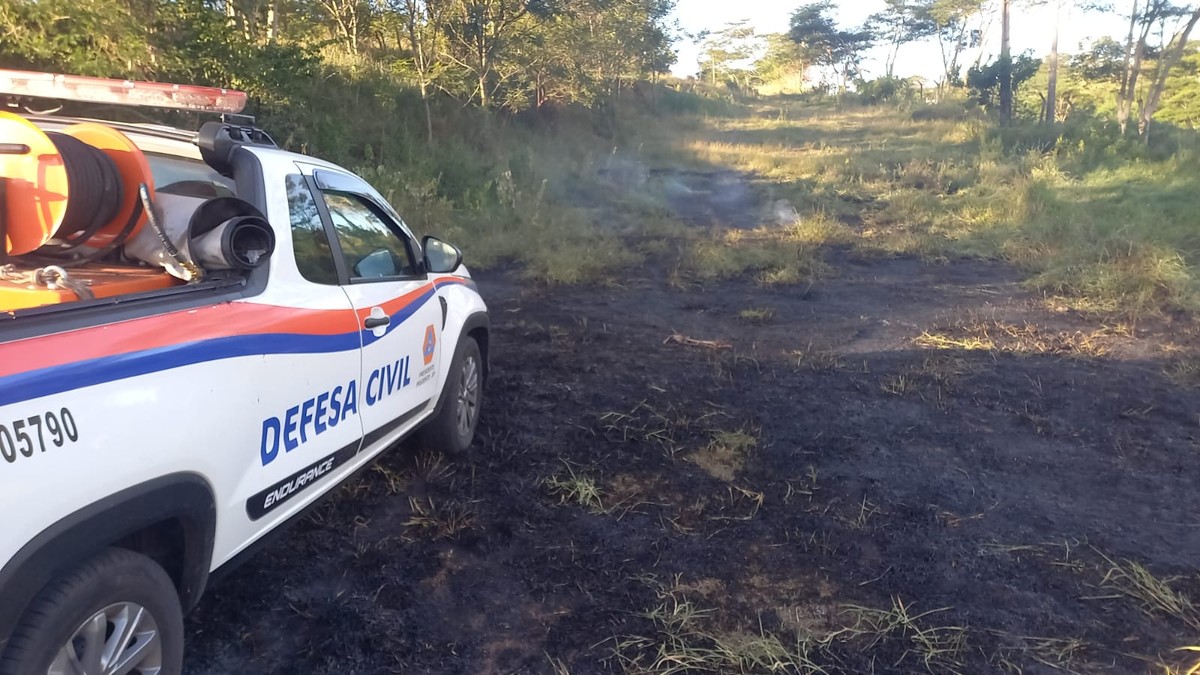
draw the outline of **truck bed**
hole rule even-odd
[[[107,298],[136,293],[165,289],[185,283],[160,269],[137,265],[93,264],[67,270],[69,278],[86,286],[95,298]],[[53,289],[32,282],[33,275],[39,266],[17,263],[0,271],[0,312],[9,312],[43,306],[82,300],[75,291],[60,286]]]

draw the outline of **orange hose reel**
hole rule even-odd
[[[6,213],[4,252],[9,256],[18,256],[36,251],[54,238],[63,221],[72,193],[63,159],[51,139],[31,122],[15,114],[0,111],[0,143],[19,151],[0,153],[0,174],[4,179]],[[66,128],[62,132],[100,150],[112,160],[120,176],[123,187],[122,201],[113,218],[93,234],[84,244],[97,249],[107,245],[122,232],[137,208],[139,184],[145,183],[153,192],[153,182],[146,156],[121,132],[102,124],[80,123]],[[144,213],[128,236],[136,235],[146,221]]]

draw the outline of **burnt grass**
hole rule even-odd
[[[1196,460],[1200,395],[1165,378],[1159,343],[1191,330],[1165,321],[1108,331],[1097,320],[1045,312],[1001,264],[969,261],[930,266],[905,258],[866,259],[830,250],[835,273],[812,287],[761,288],[749,279],[681,290],[653,277],[625,280],[623,288],[534,288],[505,271],[479,275],[494,321],[492,369],[478,440],[468,457],[452,461],[395,449],[215,587],[188,621],[187,673],[536,673],[652,670],[667,634],[646,614],[675,597],[706,611],[694,646],[707,647],[710,635],[776,635],[790,645],[854,623],[846,606],[885,609],[904,603],[926,628],[963,628],[953,652],[930,659],[906,629],[834,640],[812,648],[810,659],[831,673],[1072,670],[1142,673],[1197,636],[1195,626],[1123,595],[1106,575],[1114,563],[1137,562],[1188,598],[1200,596],[1195,566],[1200,552],[1200,473]],[[976,351],[918,347],[920,333],[978,335],[981,325],[1014,342]],[[583,506],[550,489],[548,476],[593,478],[601,503]],[[758,443],[713,468],[713,435],[742,430]],[[1105,347],[1072,351],[1072,336],[1094,334]],[[774,316],[750,322],[738,315],[749,307],[767,307]],[[1044,337],[1037,348],[1020,346],[1032,329]],[[997,325],[1026,327],[1016,338]]]
[[[1200,472],[1197,461],[1200,393],[1167,377],[1174,348],[1194,359],[1191,320],[1162,318],[1125,326],[1046,308],[1007,266],[975,259],[935,264],[830,249],[824,254],[834,272],[811,286],[763,287],[748,278],[680,289],[648,269],[613,286],[535,288],[507,269],[476,275],[493,315],[492,367],[478,439],[468,456],[452,460],[396,448],[212,589],[187,622],[187,673],[535,673],[690,672],[659,656],[762,636],[775,636],[827,672],[1163,672],[1159,663],[1181,663],[1178,646],[1199,644],[1200,631],[1188,614],[1163,611],[1124,593],[1113,565],[1140,564],[1183,598],[1200,598]],[[861,608],[891,610],[896,602],[919,618],[912,627],[866,629]],[[703,611],[679,636],[649,614],[682,604]],[[600,501],[581,504],[547,479],[591,479]],[[713,665],[708,672],[768,672],[766,662]],[[713,438],[738,430],[755,441],[730,451]],[[769,309],[766,317],[740,316],[746,309]],[[932,651],[921,636],[941,636]]]

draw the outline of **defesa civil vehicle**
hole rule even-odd
[[[212,573],[230,566],[255,543],[405,436],[444,452],[462,451],[473,439],[488,360],[488,315],[457,249],[430,236],[419,242],[384,198],[361,178],[329,162],[281,150],[241,112],[245,94],[218,89],[0,71],[0,286],[0,557],[0,675],[179,673],[183,654],[182,614],[195,605]],[[34,97],[189,109],[224,114],[196,131],[17,114]]]

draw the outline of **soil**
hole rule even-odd
[[[833,273],[810,287],[762,287],[747,279],[680,289],[660,270],[644,269],[614,287],[533,287],[509,269],[476,274],[493,316],[491,371],[479,436],[469,456],[453,460],[394,450],[212,589],[188,621],[187,673],[579,673],[667,670],[656,658],[681,644],[648,614],[660,606],[706,610],[682,642],[709,649],[713,636],[779,636],[785,646],[810,639],[812,660],[827,672],[1162,672],[1157,661],[1179,662],[1175,649],[1200,638],[1185,599],[1200,598],[1200,464],[1200,392],[1167,378],[1174,362],[1195,356],[1196,330],[1188,318],[1159,318],[1129,326],[1050,309],[1004,264],[971,259],[932,264],[909,258],[865,257],[849,248],[824,252]],[[709,220],[760,207],[719,174],[700,174],[680,217]],[[1127,596],[1115,567],[1130,570],[1132,561],[1169,583],[1186,605],[1172,613]],[[864,631],[862,608],[891,610],[897,602],[919,618],[911,629]],[[921,645],[927,635],[953,636],[944,654]],[[593,480],[598,502],[564,491]],[[769,672],[747,660],[743,672]],[[705,191],[723,199],[698,204]]]

